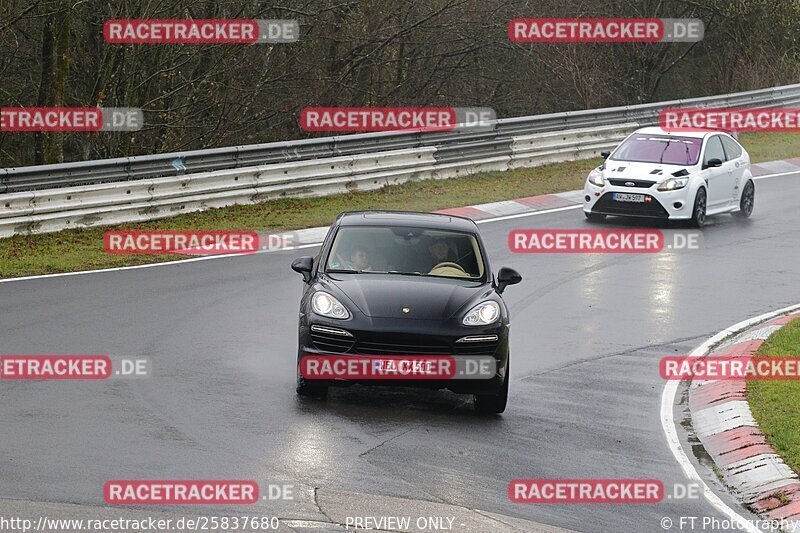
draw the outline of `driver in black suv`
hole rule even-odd
[[[447,239],[443,237],[432,237],[427,244],[427,249],[429,253],[429,258],[422,272],[427,273],[429,272],[437,265],[444,262],[458,262],[458,259],[449,244]]]

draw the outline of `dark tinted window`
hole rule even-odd
[[[403,227],[349,226],[339,228],[328,257],[326,272],[354,270],[358,273],[400,273],[477,279],[483,277],[486,270],[477,239],[471,234],[435,229]],[[458,266],[435,268],[443,263],[451,263]]]
[[[732,139],[728,137],[722,136],[721,138],[727,158],[727,160],[733,160],[739,158],[742,154],[742,150],[738,143]]]
[[[715,135],[708,140],[706,149],[703,161],[705,165],[711,159],[718,159],[723,162],[726,160],[726,159],[722,144],[721,144],[719,135]]]

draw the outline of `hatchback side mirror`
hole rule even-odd
[[[604,159],[607,159],[610,155],[611,152],[609,151],[601,151],[600,154]]]
[[[497,292],[502,293],[506,286],[520,283],[522,280],[522,276],[518,272],[513,269],[506,267],[504,267],[499,270],[497,280]]]
[[[720,159],[716,158],[712,158],[707,161],[703,167],[704,168],[719,167],[722,165],[722,161]]]
[[[303,275],[304,282],[307,283],[311,280],[311,274],[313,267],[313,257],[309,256],[306,256],[295,259],[292,263],[291,268],[295,271]]]

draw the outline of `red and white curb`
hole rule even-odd
[[[694,431],[715,463],[726,485],[732,488],[740,500],[750,509],[768,519],[796,521],[800,524],[800,477],[790,469],[768,443],[753,417],[746,399],[746,382],[742,380],[723,380],[719,381],[692,381],[689,390],[689,403]],[[751,356],[771,334],[793,319],[800,316],[800,312],[769,319],[748,327],[713,348],[705,357]],[[794,531],[800,531],[800,525],[795,525]]]
[[[560,193],[541,195],[512,200],[495,202],[464,207],[441,210],[435,213],[448,214],[466,217],[476,221],[493,218],[524,213],[557,209],[581,205],[583,192],[579,190]]]
[[[800,168],[800,157],[781,160],[760,163],[751,165],[751,171],[754,177],[758,177],[764,175],[787,173],[797,172]]]

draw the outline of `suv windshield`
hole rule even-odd
[[[697,163],[702,143],[700,138],[638,134],[630,137],[616,149],[609,159],[620,161],[671,164],[675,165],[693,165]]]
[[[461,278],[475,280],[483,278],[486,269],[477,239],[472,234],[410,227],[340,227],[336,235],[326,265],[326,273],[342,272],[363,274],[376,273]]]

